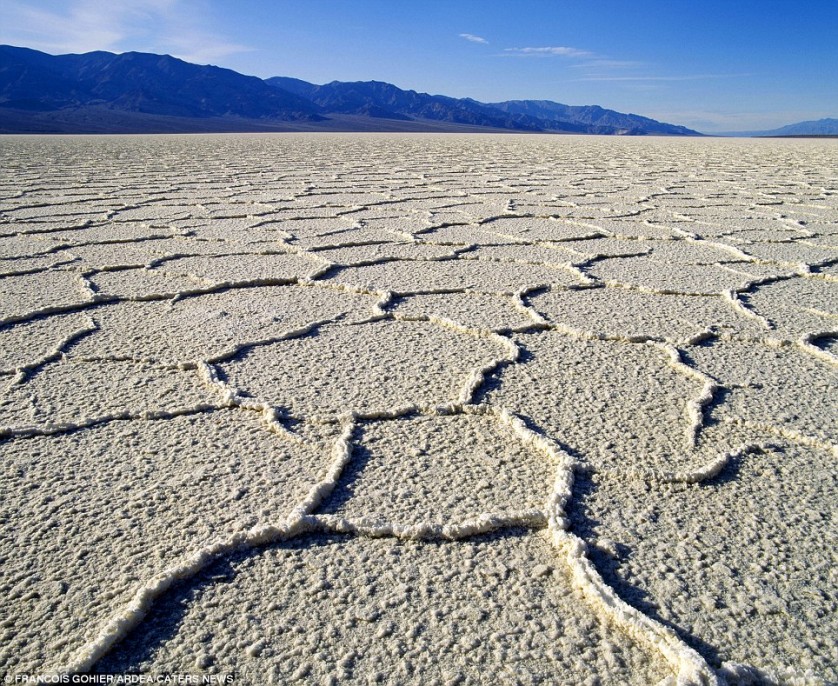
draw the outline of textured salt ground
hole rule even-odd
[[[342,680],[465,681],[608,683],[817,683],[836,678],[834,577],[835,325],[836,199],[825,170],[835,168],[834,148],[819,141],[604,140],[551,137],[271,136],[177,137],[6,139],[0,154],[0,366],[3,484],[0,583],[4,596],[0,667],[14,671],[112,669],[243,673],[245,682]],[[366,267],[329,267],[342,259]]]
[[[752,336],[763,334],[765,330],[758,321],[748,318],[737,312],[720,296],[677,296],[610,288],[592,288],[576,290],[553,290],[534,294],[528,299],[532,307],[552,323],[582,333],[610,338],[663,339],[676,344],[689,341],[709,330],[722,334]]]
[[[493,330],[532,326],[535,320],[532,315],[514,302],[511,297],[491,294],[469,292],[463,293],[453,292],[434,294],[417,294],[398,299],[389,309],[397,314],[409,317],[424,317],[437,316],[454,321],[465,327]]]
[[[0,372],[13,375],[16,370],[31,364],[40,362],[51,356],[61,342],[73,336],[76,332],[87,331],[93,328],[88,317],[82,314],[70,314],[39,319],[0,329]]]
[[[723,401],[711,409],[714,418],[769,426],[781,436],[785,431],[807,437],[825,446],[838,445],[838,414],[835,401],[835,390],[838,385],[838,369],[835,364],[814,357],[793,346],[776,347],[772,345],[729,342],[725,344],[707,342],[687,350],[690,361],[723,384],[727,390]]]
[[[352,265],[368,263],[385,259],[423,260],[431,260],[446,257],[452,258],[457,255],[452,249],[445,246],[436,246],[413,243],[384,243],[374,245],[352,246],[327,249],[320,249],[315,253],[318,257],[340,265]]]
[[[221,367],[230,384],[283,410],[292,416],[340,415],[350,410],[364,414],[385,413],[392,408],[440,405],[458,400],[471,369],[481,368],[504,354],[505,348],[496,340],[442,327],[424,321],[378,321],[360,325],[342,324],[325,327],[309,335],[254,348]]]
[[[525,350],[520,364],[503,368],[485,387],[488,404],[514,408],[539,429],[585,457],[586,462],[598,467],[634,466],[640,469],[666,469],[687,467],[695,460],[687,443],[688,420],[685,410],[687,399],[699,395],[701,383],[669,367],[667,354],[654,346],[606,340],[582,340],[556,332],[516,335],[515,339]]]
[[[38,437],[2,443],[2,546],[7,555],[0,587],[5,601],[0,657],[5,669],[18,672],[56,670],[69,656],[98,633],[100,625],[133,596],[137,583],[156,574],[186,554],[232,532],[285,517],[327,466],[324,447],[334,430],[327,427],[299,428],[309,443],[291,446],[264,430],[254,415],[228,410],[162,420],[117,422],[60,436]]]
[[[194,291],[214,285],[213,281],[188,274],[178,274],[159,269],[148,269],[140,268],[101,272],[87,277],[94,291],[102,297],[114,297],[128,299],[142,299],[151,296],[159,296],[172,298],[180,293]]]
[[[169,414],[208,404],[206,389],[195,372],[178,371],[153,365],[121,361],[67,362],[50,363],[39,369],[24,383],[14,384],[6,389],[5,397],[0,402],[0,428],[31,427],[47,428],[51,425],[71,424],[80,425],[96,423],[113,416],[129,416],[138,417],[155,413]]]
[[[137,634],[97,666],[103,671],[202,671],[212,673],[236,672],[244,683],[396,683],[419,684],[476,683],[528,684],[552,683],[571,674],[574,683],[600,683],[603,674],[618,672],[625,675],[622,683],[645,684],[658,682],[667,672],[655,653],[630,643],[584,609],[585,601],[563,569],[555,567],[551,548],[544,536],[513,530],[503,535],[484,536],[452,543],[396,541],[337,537],[309,537],[264,551],[262,555],[231,559],[207,569],[201,577],[165,597]]]
[[[504,432],[488,417],[456,415],[452,416],[407,418],[363,425],[357,439],[358,448],[339,485],[321,509],[325,513],[352,519],[366,519],[373,523],[390,522],[407,526],[430,522],[437,524],[456,523],[472,519],[485,512],[506,513],[543,508],[547,499],[557,466],[519,444],[509,442]]]
[[[0,321],[12,321],[34,311],[50,309],[73,304],[90,298],[91,294],[85,287],[83,280],[75,272],[55,270],[0,278]]]
[[[345,283],[365,288],[388,290],[398,293],[406,293],[447,289],[465,289],[496,292],[514,292],[526,287],[542,284],[582,284],[581,275],[569,269],[553,268],[537,265],[475,261],[447,260],[449,261],[387,263],[358,267],[345,268],[330,274],[329,279],[339,283]]]
[[[371,315],[375,298],[325,288],[290,286],[233,289],[182,298],[174,302],[120,303],[99,307],[92,311],[98,326],[95,336],[81,340],[68,350],[69,356],[83,358],[112,357],[158,361],[168,365],[221,357],[235,353],[241,345],[268,340],[304,326],[312,321],[341,317],[360,318]]]
[[[797,277],[758,285],[745,294],[743,298],[750,308],[767,320],[777,332],[786,337],[795,338],[811,332],[824,331],[838,327],[838,290],[834,284],[821,278]]]
[[[621,285],[665,293],[705,295],[719,294],[744,285],[757,276],[751,272],[746,272],[746,263],[737,263],[736,268],[741,269],[743,273],[735,273],[714,264],[685,264],[662,259],[657,259],[653,256],[638,256],[630,259],[620,258],[608,258],[600,260],[586,270],[591,276],[607,284]]]
[[[590,479],[580,479],[577,487],[578,499],[572,514],[575,527],[594,543],[592,556],[608,581],[631,603],[669,625],[717,666],[729,661],[753,665],[778,674],[811,671],[830,681],[838,680],[838,650],[832,638],[838,631],[838,598],[835,591],[838,580],[838,541],[830,513],[838,493],[833,453],[780,442],[764,453],[747,455],[731,463],[718,477],[699,486],[656,486],[603,472]]]

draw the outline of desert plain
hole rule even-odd
[[[838,497],[838,148],[833,140],[607,138],[539,135],[280,134],[199,136],[3,137],[0,151],[0,675],[108,673],[234,675],[234,683],[551,684],[818,684],[838,681],[838,543],[834,518]]]

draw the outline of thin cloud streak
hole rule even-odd
[[[718,79],[739,78],[753,76],[749,73],[742,73],[738,74],[713,74],[693,75],[671,76],[605,76],[595,75],[574,79],[572,81],[584,81],[621,82],[654,81],[669,82]]]
[[[640,61],[628,60],[616,60],[603,58],[601,59],[595,59],[583,62],[572,66],[584,69],[626,69],[642,67],[648,67],[648,64]]]
[[[503,56],[516,57],[561,57],[588,58],[596,56],[592,52],[576,48],[564,46],[556,46],[552,47],[538,47],[508,48],[504,49]]]
[[[468,33],[460,33],[459,37],[471,42],[481,44],[489,44],[489,41],[484,38],[480,36]]]

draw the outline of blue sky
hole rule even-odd
[[[0,43],[31,47],[55,54],[101,49],[116,52],[133,50],[171,54],[193,62],[222,66],[262,77],[285,74],[318,83],[334,80],[379,80],[416,90],[488,101],[511,99],[547,99],[570,104],[595,104],[625,112],[632,112],[710,132],[771,128],[792,122],[838,115],[838,0],[481,0],[0,0]]]

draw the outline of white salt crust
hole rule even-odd
[[[822,170],[836,168],[835,150],[819,142],[627,140],[532,137],[299,136],[145,137],[143,149],[127,138],[9,138],[0,155],[0,451],[5,454],[2,556],[16,561],[0,577],[10,607],[0,665],[11,672],[71,673],[95,670],[129,648],[151,610],[225,558],[267,556],[277,543],[364,540],[364,568],[378,576],[388,569],[376,540],[449,542],[454,557],[467,555],[470,544],[510,546],[514,536],[550,538],[553,556],[532,560],[533,548],[509,547],[512,562],[532,568],[531,589],[568,585],[544,612],[596,618],[591,668],[572,661],[572,642],[555,641],[553,668],[540,657],[520,666],[518,681],[597,678],[614,683],[823,683],[837,677],[835,656],[818,636],[833,632],[834,602],[792,603],[762,569],[754,578],[754,608],[745,639],[719,629],[715,609],[741,601],[732,586],[704,588],[699,610],[656,579],[656,566],[687,525],[672,517],[648,539],[611,525],[622,506],[628,522],[640,510],[626,499],[641,491],[663,512],[674,501],[702,516],[730,482],[754,489],[743,466],[810,454],[838,456],[835,407],[836,196]],[[328,669],[275,661],[269,640],[247,635],[179,668],[212,673],[245,657],[244,681],[259,684],[261,669],[300,682]],[[817,494],[809,504],[786,498],[783,549],[795,570],[795,521],[808,522],[800,543],[830,536],[831,499]],[[439,680],[478,682],[480,675],[457,668],[483,638],[466,632],[458,652],[445,651],[441,633],[424,649],[439,653]],[[130,493],[138,508],[151,483],[181,485],[185,497],[165,510],[125,508],[120,493]],[[155,639],[164,654],[183,655],[196,629],[186,619],[179,632]],[[772,607],[787,607],[804,642],[779,634]],[[197,520],[188,506],[221,485],[229,490]],[[663,608],[668,594],[677,599],[671,610],[651,611],[632,589],[635,582]],[[739,553],[721,544],[708,583]],[[61,491],[57,504],[31,496],[41,482]],[[393,666],[406,682],[424,683],[405,658]],[[394,630],[381,627],[373,650],[392,651]],[[694,586],[701,577],[679,551],[680,575]],[[130,471],[141,455],[156,455],[157,471]],[[136,456],[119,452],[122,435],[144,448]],[[366,662],[347,681],[379,678]],[[830,582],[825,572],[810,583],[826,598]],[[782,643],[775,652],[753,649],[762,639]],[[755,550],[775,535],[767,532],[749,539]],[[627,562],[623,545],[639,550],[638,562]],[[712,162],[698,170],[691,162],[697,154]],[[108,159],[123,159],[114,178]],[[23,516],[25,538],[12,527]],[[360,615],[365,601],[348,598]]]

